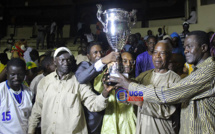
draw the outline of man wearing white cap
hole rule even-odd
[[[54,63],[56,66],[56,71],[48,75],[42,79],[39,83],[37,88],[37,92],[36,101],[33,107],[31,115],[29,121],[29,128],[28,133],[34,133],[37,125],[39,121],[39,118],[41,118],[41,129],[42,133],[50,133],[65,134],[69,133],[80,134],[84,134],[88,133],[85,118],[84,112],[81,104],[85,105],[90,111],[100,111],[106,108],[107,104],[107,97],[110,91],[104,90],[99,96],[92,92],[90,85],[86,84],[80,84],[77,80],[72,70],[72,66],[74,65],[74,58],[71,52],[68,48],[62,47],[56,50],[54,54]]]

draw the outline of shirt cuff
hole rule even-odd
[[[98,72],[102,71],[103,67],[107,64],[103,64],[101,60],[101,59],[97,61],[94,65],[95,68],[97,72]]]
[[[136,82],[131,82],[128,87],[128,90],[131,91],[139,91],[137,89],[139,85],[140,84],[134,83]]]
[[[28,130],[28,134],[34,134],[35,132],[35,128],[33,128],[29,127]]]

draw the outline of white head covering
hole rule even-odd
[[[53,56],[55,59],[56,57],[57,56],[59,52],[66,51],[71,55],[72,55],[72,53],[68,48],[64,47],[59,47],[61,48],[56,49]]]

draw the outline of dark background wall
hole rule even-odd
[[[92,24],[97,22],[96,14],[97,10],[96,5],[99,3],[103,5],[103,10],[110,8],[123,8],[126,10],[130,11],[133,9],[138,9],[137,15],[138,21],[142,21],[142,27],[148,27],[148,21],[151,20],[170,18],[183,17],[185,16],[185,0],[0,0],[0,14],[3,18],[2,21],[0,17],[0,35],[2,37],[5,33],[5,27],[8,25],[13,25],[20,26],[27,25],[32,26],[35,22],[46,25],[50,24],[53,20],[62,22],[71,26],[71,36],[75,35],[77,21],[81,20],[87,23]]]

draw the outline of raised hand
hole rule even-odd
[[[111,62],[115,62],[119,56],[119,52],[111,52],[111,53],[102,58],[101,59],[103,64],[107,64]]]

